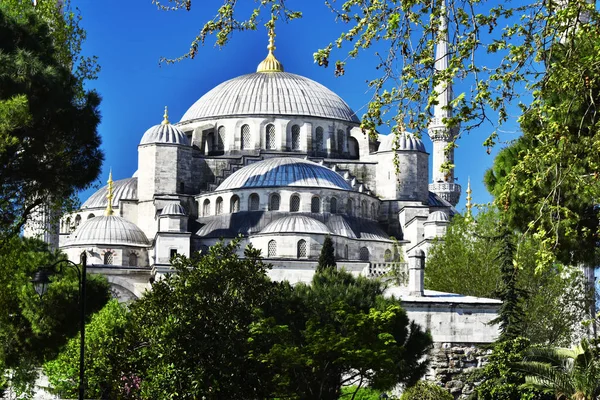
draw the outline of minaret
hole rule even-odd
[[[473,206],[471,202],[472,200],[472,195],[471,197],[472,192],[470,184],[470,178],[469,176],[468,183],[468,184],[466,192],[467,195],[466,200],[466,214],[465,218],[469,220],[473,219],[472,218],[472,208]]]
[[[458,127],[448,128],[443,121],[452,117],[451,102],[453,100],[452,81],[441,81],[434,87],[437,94],[437,103],[434,107],[434,114],[428,127],[428,133],[433,143],[433,181],[429,186],[429,190],[450,203],[454,206],[458,203],[461,191],[460,185],[454,183],[454,172],[453,168],[446,172],[441,171],[442,164],[454,162],[454,149],[446,150],[447,146],[453,141],[458,131]],[[440,21],[436,51],[435,72],[444,71],[448,68],[449,61],[448,46],[448,33],[445,0],[442,0]]]
[[[108,184],[108,188],[106,197],[107,199],[107,207],[105,211],[105,216],[110,216],[114,214],[114,212],[112,206],[112,201],[114,196],[113,191],[114,193],[114,188],[112,176],[112,168],[109,173],[109,177],[107,182]]]

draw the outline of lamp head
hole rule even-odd
[[[48,289],[48,285],[50,284],[50,273],[47,269],[41,268],[34,275],[31,281],[34,285],[34,288],[37,294],[41,297],[45,295]]]

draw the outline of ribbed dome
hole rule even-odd
[[[323,166],[308,160],[293,158],[273,158],[251,164],[235,172],[223,181],[216,190],[226,190],[246,188],[277,187],[308,187],[342,189],[350,191],[352,188],[339,174]]]
[[[185,216],[186,214],[182,206],[178,203],[168,203],[163,209],[161,213],[161,215],[181,215]]]
[[[422,141],[411,133],[405,132],[399,136],[397,140],[397,145],[395,142],[396,136],[393,134],[384,135],[380,135],[380,140],[381,142],[379,146],[378,152],[393,151],[395,146],[397,151],[415,151],[426,152],[425,147]]]
[[[428,215],[427,222],[449,222],[449,219],[448,214],[442,211],[436,211]]]
[[[164,143],[182,145],[189,145],[189,142],[186,136],[179,128],[167,123],[168,124],[162,124],[156,125],[148,129],[144,134],[140,142],[140,145],[155,143]]]
[[[320,117],[358,123],[358,119],[350,108],[340,97],[324,86],[310,79],[290,73],[282,72],[263,73],[259,72],[234,78],[218,85],[203,96],[185,112],[180,122],[187,122],[199,119],[211,119],[223,117],[258,115],[280,115]]]
[[[145,247],[150,244],[144,233],[141,229],[131,222],[119,216],[111,215],[109,216],[101,216],[89,219],[82,223],[72,235],[70,240],[66,245],[119,245]]]
[[[112,207],[118,207],[121,200],[137,200],[137,177],[133,177],[114,181]],[[108,185],[105,185],[86,200],[81,207],[82,209],[95,208],[106,208],[107,202]]]
[[[327,226],[321,222],[307,216],[293,215],[291,216],[283,217],[268,224],[260,233],[263,234],[292,233],[329,234],[331,233]]]

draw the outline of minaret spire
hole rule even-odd
[[[468,179],[468,184],[466,192],[467,195],[466,200],[466,218],[471,219],[472,217],[472,208],[473,206],[471,202],[472,200],[472,195],[471,197],[472,192],[470,182],[470,176]]]
[[[434,88],[437,95],[437,103],[434,107],[433,115],[428,128],[428,132],[433,144],[433,181],[428,189],[455,206],[459,202],[461,190],[460,185],[454,183],[454,167],[442,172],[442,165],[454,164],[454,149],[449,147],[456,137],[458,127],[447,128],[446,124],[452,116],[451,103],[453,99],[452,80],[439,79]],[[438,30],[435,57],[435,69],[434,73],[438,75],[447,71],[450,61],[447,16],[445,0],[441,0],[440,11],[440,21]]]
[[[259,64],[257,68],[257,72],[284,72],[283,65],[275,58],[274,54],[275,46],[274,42],[275,38],[275,33],[274,28],[275,20],[276,19],[272,18],[268,32],[269,39],[269,43],[267,47],[268,51],[267,57]]]
[[[105,213],[108,216],[113,215],[112,201],[114,196],[113,193],[114,188],[113,184],[112,173],[112,169],[111,169],[109,174],[109,178],[107,182],[108,184],[108,192],[106,197],[107,199],[107,207]]]
[[[165,106],[164,111],[162,125],[166,125],[170,123],[168,117],[168,108],[169,107]]]

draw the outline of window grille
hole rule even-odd
[[[337,213],[337,200],[334,196],[330,201],[330,212],[333,214]]]
[[[129,266],[138,266],[138,256],[134,253],[130,253],[129,258]]]
[[[337,133],[337,141],[338,153],[343,153],[344,151],[343,147],[344,145],[344,131],[342,130],[338,130]]]
[[[361,247],[359,253],[359,257],[361,261],[369,261],[370,257],[369,251],[367,247]]]
[[[303,258],[307,257],[307,248],[306,241],[302,239],[303,240],[298,241],[297,246],[297,258]]]
[[[297,195],[293,195],[290,200],[290,211],[293,212],[298,212],[300,209],[300,197]]]
[[[239,196],[235,195],[231,197],[230,204],[230,211],[231,213],[235,213],[240,211],[240,201]]]
[[[223,199],[220,197],[218,197],[216,201],[216,215],[222,214],[223,212]]]
[[[207,216],[210,215],[210,201],[207,199],[206,199],[203,204],[203,216]]]
[[[347,208],[346,212],[347,214],[352,216],[353,214],[353,210],[354,206],[353,201],[352,199],[348,199],[347,204]]]
[[[259,196],[255,193],[254,193],[250,195],[249,200],[249,207],[248,207],[250,211],[258,211],[259,209]]]
[[[225,128],[224,126],[220,126],[218,129],[217,142],[217,150],[220,151],[224,151],[225,133]]]
[[[265,140],[267,149],[274,149],[276,148],[275,137],[275,129],[274,125],[270,124],[266,126],[266,135]]]
[[[316,196],[314,196],[311,200],[311,212],[314,213],[319,213],[320,211],[320,198]]]
[[[278,211],[280,207],[280,196],[277,194],[272,194],[270,200],[270,211]]]
[[[268,257],[275,257],[277,254],[277,245],[275,240],[271,240],[268,244]]]
[[[315,150],[318,151],[322,151],[323,149],[323,128],[321,127],[317,127],[316,129],[315,146]]]
[[[113,263],[113,253],[109,251],[104,254],[104,265],[112,265]]]
[[[384,261],[388,262],[392,261],[392,254],[391,250],[387,249],[384,253]]]
[[[293,125],[292,128],[292,150],[300,150],[300,127],[297,125]]]
[[[242,149],[248,149],[250,148],[251,140],[250,129],[249,125],[246,124],[241,127],[242,145]]]

